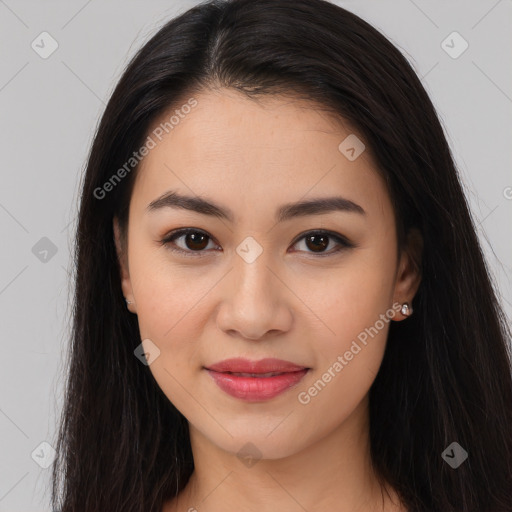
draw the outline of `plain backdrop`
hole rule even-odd
[[[103,0],[57,1],[0,0],[0,110],[1,150],[0,227],[1,231],[0,276],[1,348],[0,375],[0,511],[25,512],[49,510],[49,478],[51,466],[45,469],[36,462],[38,453],[48,455],[54,437],[63,394],[62,367],[69,341],[70,258],[74,234],[80,179],[96,125],[115,84],[130,57],[164,22],[198,3],[192,0],[140,1]],[[512,316],[511,274],[512,246],[510,231],[512,208],[511,144],[512,106],[512,30],[512,2],[508,0],[442,0],[336,1],[380,29],[407,56],[433,100],[455,157],[478,227],[479,235],[507,315]],[[40,55],[57,44],[57,49],[45,59]]]

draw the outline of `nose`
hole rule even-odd
[[[248,263],[236,255],[234,262],[234,267],[223,284],[221,303],[217,311],[217,327],[231,336],[235,336],[248,340],[260,340],[283,333],[290,329],[293,318],[289,301],[291,293],[288,289],[282,277],[270,267],[264,251],[254,262]]]

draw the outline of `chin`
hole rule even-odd
[[[243,427],[241,424],[238,429],[230,428],[229,431],[232,436],[223,431],[223,433],[216,432],[215,436],[211,437],[207,435],[211,443],[221,449],[238,457],[243,464],[246,459],[249,461],[248,466],[250,468],[250,461],[262,459],[275,460],[285,458],[295,454],[305,448],[308,444],[303,436],[295,438],[287,429],[279,430],[283,425],[277,427],[273,426],[269,428],[266,422],[265,427],[260,429],[255,428],[254,424],[250,427]],[[275,421],[275,425],[279,425],[279,421]]]

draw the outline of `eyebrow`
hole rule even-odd
[[[278,208],[275,218],[276,222],[282,222],[293,218],[311,215],[319,215],[335,211],[354,213],[365,215],[366,213],[362,207],[354,202],[339,196],[329,197],[305,200],[293,203],[288,203],[284,204]],[[154,200],[147,206],[147,211],[152,212],[164,208],[168,208],[183,209],[218,218],[234,222],[234,215],[232,211],[227,208],[218,205],[211,201],[208,201],[198,196],[189,196],[180,194],[174,191],[168,191],[158,198]]]

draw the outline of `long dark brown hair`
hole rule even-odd
[[[414,228],[420,231],[424,242],[421,264],[422,281],[413,303],[415,314],[405,322],[392,322],[382,366],[370,391],[370,429],[372,461],[378,475],[394,487],[410,511],[433,512],[512,512],[512,384],[508,326],[493,289],[451,152],[431,100],[408,61],[381,33],[353,13],[323,0],[221,0],[202,3],[165,24],[136,54],[122,76],[107,105],[92,146],[83,183],[75,247],[73,323],[65,400],[56,446],[58,455],[52,470],[52,508],[64,512],[160,512],[164,501],[176,495],[185,485],[194,468],[186,419],[161,391],[148,368],[134,356],[134,349],[141,343],[136,315],[128,312],[121,289],[112,222],[117,216],[125,237],[129,204],[136,167],[100,198],[98,192],[144,143],[153,122],[172,106],[209,87],[220,86],[243,92],[248,97],[291,93],[315,102],[356,127],[372,150],[394,204],[400,248],[406,235]],[[454,470],[440,455],[454,441],[468,451],[468,459]]]

